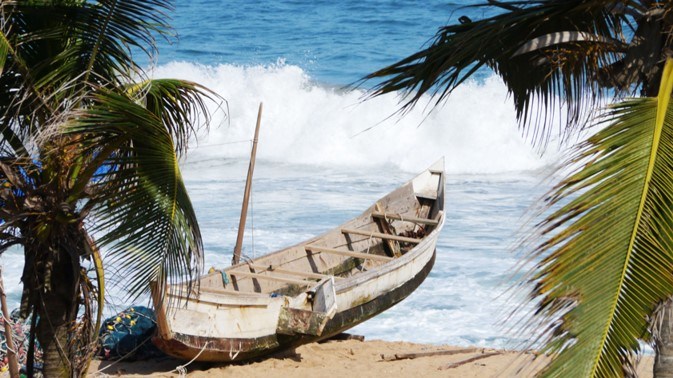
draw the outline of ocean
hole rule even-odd
[[[227,100],[212,107],[213,116],[209,132],[201,134],[181,166],[203,232],[206,254],[206,269],[229,265],[234,245],[258,103],[264,104],[252,198],[243,253],[249,256],[261,255],[319,234],[360,213],[373,202],[443,156],[446,160],[446,199],[447,221],[437,247],[437,261],[429,277],[411,296],[393,308],[350,331],[370,339],[397,340],[438,344],[514,347],[522,340],[502,324],[506,316],[525,301],[521,295],[509,292],[522,251],[514,250],[530,209],[549,186],[547,176],[561,154],[555,148],[542,155],[522,137],[516,123],[514,109],[503,83],[489,71],[482,71],[454,92],[448,101],[434,109],[429,98],[403,117],[398,114],[400,97],[392,95],[366,100],[370,82],[355,88],[349,86],[371,72],[415,52],[429,42],[439,27],[466,15],[474,19],[488,15],[483,9],[463,8],[472,1],[455,2],[437,1],[350,0],[334,1],[315,0],[257,1],[178,0],[171,16],[179,40],[160,41],[160,53],[155,62],[145,62],[152,76],[181,78],[203,83]],[[14,250],[1,257],[11,307],[17,307],[20,295],[22,252]],[[112,288],[107,309],[108,315],[129,305],[121,284]]]

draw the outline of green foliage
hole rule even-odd
[[[671,231],[673,222],[673,107],[667,106],[665,121],[660,125],[655,124],[658,109],[656,98],[631,99],[615,105],[605,117],[605,127],[581,145],[569,165],[582,167],[557,185],[546,200],[547,207],[559,207],[539,225],[539,244],[531,254],[540,261],[531,280],[536,285],[531,298],[541,298],[535,315],[551,326],[546,336],[545,352],[559,353],[547,370],[548,376],[622,376],[622,364],[626,371],[633,371],[633,356],[641,350],[638,341],[648,339],[648,319],[657,304],[673,294],[673,254],[673,235]]]
[[[151,58],[156,53],[155,36],[171,36],[165,13],[171,9],[171,1],[159,0],[46,0],[42,1],[0,1],[0,236],[0,253],[16,243],[24,247],[26,259],[23,275],[22,313],[26,315],[31,312],[50,322],[49,328],[38,325],[38,338],[46,344],[58,336],[50,330],[75,319],[80,298],[86,301],[98,294],[99,314],[105,292],[98,246],[104,249],[105,265],[114,264],[116,274],[123,274],[131,297],[136,297],[148,291],[150,281],[157,280],[161,284],[191,279],[201,273],[203,248],[197,221],[178,166],[178,157],[187,150],[188,142],[208,120],[206,102],[221,99],[196,83],[171,79],[149,80],[133,58],[131,50],[144,52]],[[92,281],[80,276],[86,260],[93,260],[98,292],[92,288]],[[70,371],[83,371],[73,365]],[[88,306],[84,312],[92,316]]]
[[[639,341],[652,341],[650,322],[656,309],[673,294],[673,116],[670,100],[673,86],[673,2],[638,0],[603,1],[569,0],[508,1],[491,0],[481,5],[500,9],[499,14],[482,20],[460,19],[460,23],[441,28],[430,46],[400,61],[367,76],[364,80],[385,79],[373,89],[372,96],[400,90],[406,95],[402,111],[414,106],[425,94],[433,95],[438,103],[447,99],[451,92],[483,66],[491,67],[504,81],[512,97],[522,127],[533,141],[544,144],[550,138],[552,121],[561,109],[567,114],[558,134],[568,135],[585,126],[598,125],[600,130],[576,148],[561,170],[568,173],[543,200],[549,214],[536,228],[525,246],[533,246],[529,259],[538,262],[526,278],[536,310],[526,330],[539,334],[543,351],[552,353],[554,360],[543,373],[547,376],[568,377],[633,375],[633,359],[640,351]],[[610,98],[615,103],[607,109],[599,105]]]
[[[583,125],[591,118],[592,108],[606,98],[632,94],[656,85],[666,50],[661,45],[655,46],[659,41],[661,32],[670,29],[655,28],[650,25],[668,17],[673,5],[669,2],[630,1],[541,0],[537,1],[491,1],[474,7],[495,7],[501,10],[500,14],[480,20],[460,19],[460,23],[442,27],[429,46],[389,66],[368,75],[363,80],[384,79],[372,92],[373,96],[402,90],[406,98],[402,110],[411,108],[426,94],[434,95],[437,104],[444,101],[456,87],[473,75],[478,69],[487,66],[495,70],[504,81],[514,101],[517,114],[528,136],[535,142],[544,144],[553,133],[552,125],[559,113],[565,111],[566,126],[556,131],[563,136]]]

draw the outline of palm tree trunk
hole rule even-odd
[[[68,357],[67,337],[68,335],[68,324],[64,324],[55,327],[53,336],[43,346],[43,373],[45,377],[71,377],[72,365]]]
[[[77,258],[59,247],[58,257],[53,260],[53,267],[49,281],[45,283],[45,289],[41,291],[37,311],[39,318],[36,329],[36,336],[43,349],[43,372],[46,377],[69,377],[73,375],[75,365],[74,354],[69,347],[69,333],[75,329],[78,305],[79,265]]]
[[[660,328],[656,340],[656,351],[653,374],[655,378],[673,378],[673,301],[669,300],[663,305],[661,322],[659,325]]]

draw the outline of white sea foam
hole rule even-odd
[[[264,109],[258,156],[261,160],[328,166],[348,166],[392,165],[406,171],[415,171],[423,168],[439,157],[446,156],[447,173],[497,173],[537,169],[557,159],[553,154],[541,158],[517,129],[513,107],[502,82],[494,76],[483,83],[469,82],[458,88],[447,103],[428,113],[426,104],[421,104],[402,118],[394,113],[400,108],[398,96],[388,95],[362,102],[364,90],[345,90],[318,85],[299,67],[279,63],[275,65],[246,67],[231,65],[206,66],[183,62],[175,62],[155,68],[154,77],[177,77],[203,83],[228,101],[229,117],[226,121],[223,111],[215,112],[210,134],[199,139],[198,147],[190,152],[189,160],[247,157],[250,149],[249,143],[231,143],[252,139],[258,103],[263,101]]]

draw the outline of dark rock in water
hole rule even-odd
[[[150,340],[156,329],[156,318],[153,310],[142,306],[132,306],[116,315],[109,318],[104,321],[99,333],[99,349],[98,354],[101,358],[106,359],[143,360],[152,358],[165,356]]]

